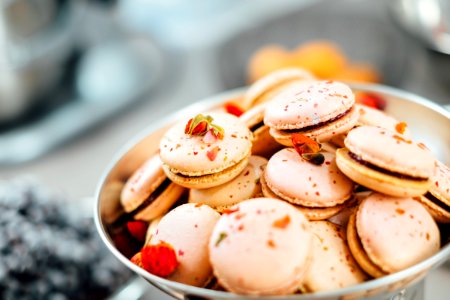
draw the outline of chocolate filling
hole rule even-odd
[[[171,183],[171,179],[166,178],[157,188],[154,192],[150,194],[148,198],[134,210],[128,214],[135,215],[137,214],[146,208],[154,202]]]
[[[441,201],[429,192],[427,192],[424,196],[429,200],[444,210],[445,210],[450,212],[450,206],[445,203]]]
[[[262,121],[250,127],[249,129],[251,132],[255,132],[258,129],[264,126],[264,122]]]
[[[119,228],[128,222],[134,220],[134,216],[143,210],[155,201],[159,195],[161,195],[164,190],[169,186],[171,182],[170,179],[166,178],[150,196],[141,204],[134,210],[128,213],[125,213],[120,216],[113,224],[111,224],[112,228]]]
[[[354,160],[359,163],[376,171],[392,176],[402,179],[405,179],[419,181],[426,181],[429,179],[420,177],[415,177],[384,169],[362,159],[357,155],[349,151],[349,156]]]
[[[302,132],[311,130],[316,129],[323,126],[327,125],[343,117],[348,114],[352,109],[354,107],[351,107],[351,108],[344,112],[326,121],[318,123],[318,124],[308,126],[298,129],[286,129],[280,130],[280,131],[288,133]]]

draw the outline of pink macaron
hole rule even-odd
[[[179,282],[195,286],[201,287],[205,286],[212,277],[212,270],[209,258],[208,245],[210,237],[214,227],[220,216],[215,210],[206,205],[194,204],[184,204],[173,209],[161,219],[154,230],[154,234],[150,238],[149,245],[156,245],[162,242],[171,245],[177,254],[178,266],[174,273],[169,276],[168,279]]]
[[[235,206],[227,213],[222,215],[215,227],[209,245],[210,258],[216,276],[221,286],[232,293],[252,295],[281,295],[293,293],[297,290],[308,265],[312,240],[311,234],[308,230],[308,222],[304,216],[292,206],[283,201],[267,198],[257,198],[241,202]]]
[[[440,247],[440,234],[439,229],[430,214],[419,202],[409,198],[394,197],[377,193],[373,193],[362,201],[355,215],[351,216],[347,229],[350,249],[358,263],[366,272],[374,277],[378,277],[405,269],[416,264],[438,252]]]
[[[339,212],[339,210],[345,207],[344,203],[352,198],[354,185],[352,181],[343,174],[337,167],[334,154],[326,152],[322,152],[325,159],[323,165],[316,165],[304,159],[292,148],[282,149],[270,158],[264,173],[263,188],[265,183],[268,189],[279,198],[301,207],[306,210],[310,208],[313,209],[319,209],[324,212],[313,219],[326,219]]]
[[[409,196],[418,196],[426,193],[430,185],[430,178],[434,172],[434,162],[435,160],[429,150],[422,145],[414,142],[401,135],[382,128],[370,126],[361,126],[350,131],[345,140],[345,144],[346,148],[338,149],[336,153],[338,168],[354,181],[373,190],[394,196],[402,197]]]
[[[280,143],[287,146],[292,146],[291,134],[295,132],[301,133],[309,137],[314,138],[322,142],[326,142],[334,136],[345,133],[351,129],[356,124],[358,117],[358,111],[354,108],[355,102],[353,92],[348,86],[340,82],[328,81],[305,81],[289,88],[280,94],[272,101],[268,103],[265,112],[264,123],[270,127],[270,134]]]

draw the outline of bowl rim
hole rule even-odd
[[[181,296],[177,291],[181,291],[186,294],[212,298],[232,299],[255,298],[255,296],[242,295],[192,286],[159,277],[148,272],[134,264],[115,248],[101,221],[100,206],[100,195],[103,187],[110,173],[119,161],[145,137],[166,125],[170,124],[182,116],[201,111],[207,108],[211,108],[227,99],[232,99],[243,93],[247,87],[242,87],[220,93],[189,105],[182,109],[158,120],[148,126],[132,138],[123,146],[116,153],[105,169],[98,183],[95,196],[94,215],[95,226],[103,242],[111,253],[121,262],[130,269],[144,278],[156,287],[174,297]],[[414,275],[420,276],[423,272],[427,272],[445,262],[445,258],[450,257],[450,242],[438,251],[439,252],[415,265],[395,273],[367,281],[360,284],[338,289],[305,294],[297,294],[278,296],[258,296],[258,299],[293,299],[298,300],[321,299],[344,296],[350,294],[362,293],[394,284],[402,280],[407,279]],[[450,112],[443,107],[421,96],[402,90],[384,85],[372,84],[360,84],[352,83],[348,85],[353,89],[368,92],[375,92],[398,98],[424,106],[442,115],[450,121]]]

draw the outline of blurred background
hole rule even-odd
[[[43,185],[57,194],[52,201],[70,204],[71,209],[90,216],[96,185],[103,171],[119,149],[133,136],[155,121],[189,104],[222,91],[244,86],[274,70],[288,66],[306,67],[320,78],[330,78],[344,81],[379,83],[411,91],[442,105],[450,105],[450,0],[408,0],[380,1],[358,0],[327,1],[309,0],[165,0],[2,0],[0,15],[0,169],[2,205],[13,210],[30,200],[44,198],[39,188]],[[434,300],[439,293],[450,293],[441,282],[450,280],[449,271],[438,270],[430,282]],[[0,267],[0,283],[8,279],[1,268],[13,268],[4,262]],[[112,273],[99,275],[105,285]],[[9,198],[16,193],[22,202]],[[112,291],[97,294],[101,298]]]

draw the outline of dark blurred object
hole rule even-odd
[[[113,13],[104,6],[93,3],[71,1],[77,11],[76,37],[70,37],[77,49],[64,64],[57,65],[59,83],[39,102],[35,105],[30,113],[4,126],[0,123],[0,165],[21,163],[35,158],[48,152],[58,146],[130,107],[132,103],[145,99],[150,92],[164,88],[162,82],[171,70],[168,66],[175,63],[175,59],[168,59],[169,52],[164,50],[149,36],[124,30],[113,18]],[[36,74],[43,78],[53,69],[49,68]],[[2,111],[0,98],[0,116]],[[53,57],[45,57],[52,61]]]
[[[383,78],[383,83],[395,86],[400,85],[404,76],[404,69],[407,63],[408,41],[394,25],[387,13],[387,8],[384,1],[346,1],[319,1],[300,10],[296,10],[278,18],[267,20],[259,24],[251,24],[247,28],[223,43],[219,50],[219,72],[224,84],[224,88],[228,89],[247,84],[246,77],[246,67],[252,54],[258,49],[269,44],[280,44],[291,50],[298,45],[311,40],[324,39],[335,43],[340,46],[349,58],[354,61],[367,62],[379,70]]]
[[[44,100],[46,95],[58,84],[64,70],[63,66],[74,48],[75,9],[72,1],[42,0],[12,0],[3,2],[0,12],[0,63],[0,125],[11,122],[22,116],[32,108]]]
[[[446,0],[396,0],[391,2],[391,6],[394,18],[404,29],[427,45],[427,47],[441,53],[450,54],[450,1]]]
[[[108,253],[95,232],[95,227],[91,218],[86,218],[74,207],[67,205],[61,197],[51,193],[31,180],[17,179],[9,181],[0,182],[0,208],[1,212],[0,227],[0,298],[5,300],[30,299],[104,299],[118,287],[131,278],[131,272],[125,269],[113,256]]]

